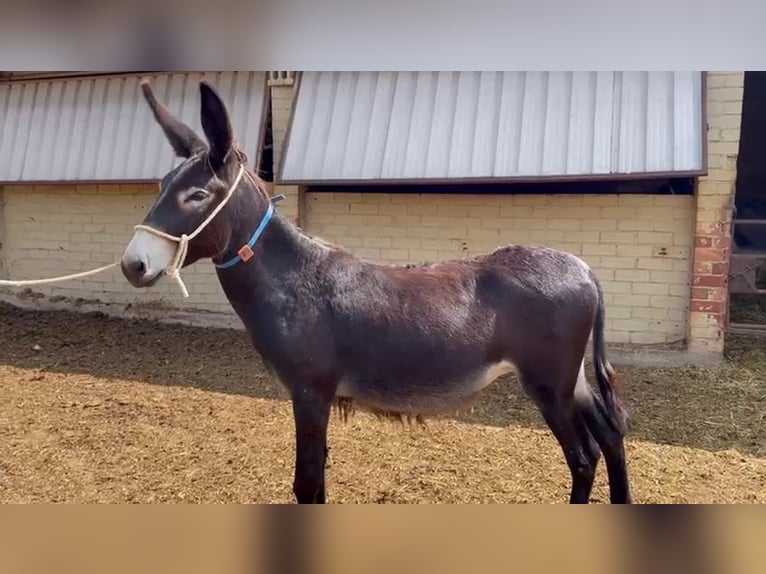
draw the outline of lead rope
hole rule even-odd
[[[168,240],[179,243],[176,253],[170,266],[165,269],[164,273],[175,280],[185,298],[189,298],[189,293],[180,275],[180,271],[185,261],[188,250],[188,243],[204,230],[204,229],[223,208],[232,196],[245,172],[245,166],[241,165],[236,177],[224,198],[200,225],[190,234],[183,234],[179,236],[174,236],[146,225],[140,224],[133,227],[148,232]],[[46,284],[91,276],[120,265],[119,261],[102,267],[74,274],[50,278],[31,280],[0,280],[0,286],[22,287],[26,286]]]
[[[0,286],[22,287],[26,286],[46,284],[86,277],[93,275],[117,266],[121,263],[116,262],[105,266],[79,273],[57,277],[33,280],[0,280]]]

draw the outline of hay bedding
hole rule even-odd
[[[243,333],[173,326],[67,313],[36,313],[0,307],[0,502],[292,502],[293,432],[291,413],[283,394],[264,373]],[[510,376],[491,386],[473,410],[452,418],[427,421],[427,426],[396,424],[357,412],[345,425],[335,415],[330,430],[329,498],[331,502],[442,503],[471,502],[565,502],[568,496],[569,474],[557,444]],[[716,369],[621,370],[623,391],[634,418],[634,429],[627,446],[635,497],[640,502],[766,502],[766,353],[741,344],[730,352],[737,365]],[[605,470],[602,462],[592,500],[607,501]]]

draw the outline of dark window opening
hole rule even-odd
[[[261,179],[267,182],[274,182],[274,151],[272,118],[270,100],[266,105],[266,115],[264,133],[259,164],[257,173]]]
[[[354,184],[310,185],[309,192],[330,192],[422,194],[512,194],[520,195],[529,194],[640,194],[663,195],[694,195],[696,178],[688,177],[673,178],[624,180],[606,180],[555,182],[484,183],[402,184],[383,183],[362,185]]]
[[[755,274],[755,287],[760,290],[766,290],[766,262],[762,262],[756,267]]]
[[[740,139],[737,162],[737,172],[735,202],[735,219],[755,221],[757,222],[736,224],[733,236],[736,252],[766,252],[766,164],[764,153],[766,149],[766,72],[745,72]],[[758,224],[757,220],[762,220],[764,224]]]

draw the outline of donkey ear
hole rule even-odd
[[[209,155],[212,166],[217,169],[222,166],[233,144],[233,133],[226,107],[220,97],[209,83],[203,80],[200,84],[201,108],[201,123],[210,147]]]
[[[173,116],[165,106],[158,102],[149,84],[148,80],[142,80],[141,85],[143,94],[152,111],[155,118],[163,130],[169,142],[177,156],[184,158],[188,158],[195,154],[205,150],[206,146],[203,140],[197,136],[191,128]]]

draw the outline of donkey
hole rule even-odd
[[[157,101],[147,81],[141,83],[144,96],[174,151],[184,161],[161,179],[159,196],[127,246],[120,264],[126,279],[136,288],[152,287],[170,266],[184,267],[204,258],[212,259],[225,295],[244,325],[268,372],[289,391],[295,423],[296,447],[293,492],[298,503],[326,503],[325,473],[328,422],[334,404],[346,412],[354,405],[385,416],[420,417],[455,411],[471,404],[489,383],[515,368],[526,394],[535,402],[562,449],[572,475],[570,503],[588,503],[601,451],[606,461],[612,503],[632,503],[623,442],[628,418],[614,388],[614,371],[604,355],[604,298],[598,279],[584,261],[570,254],[542,247],[508,245],[474,258],[415,265],[383,265],[360,259],[345,249],[306,235],[276,211],[263,183],[246,165],[248,160],[235,142],[227,109],[212,85],[200,81],[201,123],[207,143]],[[591,333],[598,395],[585,380],[584,358]],[[172,238],[193,233],[180,262]]]

